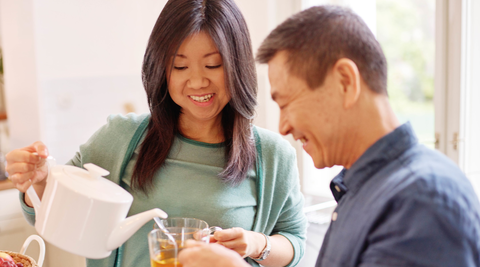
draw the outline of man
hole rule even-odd
[[[292,17],[279,26],[268,36],[259,49],[257,60],[262,63],[268,63],[272,97],[280,107],[280,132],[285,135],[292,134],[295,139],[302,141],[304,150],[312,157],[316,167],[321,168],[342,164],[345,168],[332,182],[330,186],[338,205],[333,213],[330,227],[326,234],[316,265],[324,267],[376,266],[450,266],[454,267],[480,266],[480,205],[470,183],[454,163],[444,156],[419,144],[409,123],[400,125],[389,104],[386,88],[387,64],[380,46],[364,22],[351,11],[339,7],[321,6],[311,8]],[[209,245],[192,244],[179,255],[184,267],[205,266],[248,266],[239,256],[217,244]]]

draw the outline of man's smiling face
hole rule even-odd
[[[271,93],[273,100],[277,103],[280,108],[280,117],[279,130],[282,135],[292,134],[295,140],[301,140],[305,151],[312,157],[316,168],[330,167],[334,165],[332,157],[338,143],[339,135],[336,134],[339,127],[339,112],[342,106],[342,100],[336,97],[335,86],[332,76],[328,73],[323,84],[319,88],[312,89],[308,86],[307,82],[289,73],[289,66],[287,62],[288,56],[288,52],[282,51],[276,54],[268,63],[269,69],[269,78],[271,86]]]

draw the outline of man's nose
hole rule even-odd
[[[200,71],[193,71],[187,83],[187,86],[190,88],[195,89],[199,89],[207,87],[209,84],[209,79]]]
[[[279,128],[279,132],[283,135],[287,135],[291,133],[292,128],[288,122],[288,121],[285,115],[282,115],[282,112],[280,115]]]

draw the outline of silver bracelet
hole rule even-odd
[[[270,253],[271,249],[271,245],[269,237],[263,233],[259,233],[262,234],[266,239],[266,245],[265,247],[260,254],[261,255],[257,258],[249,257],[256,261],[262,261],[266,259]]]

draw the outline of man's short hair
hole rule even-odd
[[[326,5],[312,7],[292,16],[273,30],[260,46],[256,58],[259,63],[267,63],[280,51],[288,51],[288,57],[289,73],[305,80],[310,88],[314,89],[322,85],[328,72],[340,58],[347,58],[353,61],[357,66],[361,76],[370,89],[377,93],[386,94],[387,74],[387,63],[380,45],[366,24],[357,14],[346,8]]]

